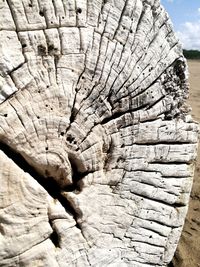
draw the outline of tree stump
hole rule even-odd
[[[5,267],[24,266],[58,266],[129,267],[166,266],[172,258],[179,239],[186,214],[191,187],[197,147],[198,126],[190,117],[185,102],[188,95],[187,66],[182,54],[181,46],[174,33],[168,16],[158,0],[78,0],[74,1],[26,0],[2,0],[0,4],[0,83],[0,185],[0,265]]]

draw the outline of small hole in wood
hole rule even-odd
[[[45,106],[48,107],[47,103]]]
[[[53,108],[50,109],[53,110]]]
[[[81,14],[82,13],[82,9],[81,8],[77,8],[77,13]]]
[[[117,162],[121,161],[121,157],[120,156],[117,160]]]
[[[49,148],[47,147],[45,149],[47,152]]]
[[[4,114],[4,117],[7,117],[8,115],[9,114]]]
[[[85,79],[84,75],[83,77],[82,75],[82,79]]]
[[[73,142],[75,138],[70,135],[68,137],[67,135],[67,140],[70,144],[71,143]]]
[[[40,119],[39,115],[38,117],[37,115],[37,119]]]
[[[64,19],[64,16],[62,16],[62,19]]]
[[[29,4],[29,7],[32,7],[32,4]]]
[[[130,33],[133,33],[133,30],[131,28]]]
[[[63,135],[66,133],[62,132],[60,134],[61,136],[65,136]]]
[[[40,10],[39,15],[43,17],[44,16],[44,12],[42,10],[41,12]]]
[[[26,44],[22,44],[22,48],[24,48],[28,46]]]
[[[48,52],[50,52],[54,50],[54,46],[55,45],[51,44],[49,45],[48,46]]]
[[[49,88],[49,85],[47,85],[46,88]]]
[[[38,93],[41,93],[40,89],[39,91],[38,89]]]

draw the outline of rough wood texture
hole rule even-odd
[[[166,266],[171,260],[177,245],[186,214],[193,174],[193,163],[196,156],[198,127],[192,120],[184,103],[188,94],[187,69],[180,45],[174,34],[168,17],[158,0],[75,0],[64,1],[36,0],[2,0],[0,4],[0,133],[0,265],[8,267],[20,266],[56,266],[131,267]]]

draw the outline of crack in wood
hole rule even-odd
[[[21,169],[35,179],[48,193],[53,199],[57,199],[61,204],[64,208],[66,212],[72,216],[76,222],[76,227],[80,229],[81,231],[81,226],[79,222],[78,224],[78,219],[79,215],[76,211],[75,207],[70,203],[64,195],[63,192],[58,184],[53,178],[54,177],[48,177],[46,178],[44,177],[36,171],[34,167],[33,167],[29,164],[27,162],[22,155],[15,151],[6,144],[4,142],[0,141],[0,150],[4,152],[7,156],[9,158]],[[76,169],[75,163],[70,162],[73,170],[74,168],[73,176],[72,181],[73,179],[73,184],[65,187],[64,192],[65,190],[65,195],[69,192],[74,192],[72,191],[80,192],[81,190],[80,184],[78,183],[84,176],[88,174],[88,172],[79,174],[78,171],[75,171]],[[50,238],[56,247],[59,247],[59,236],[58,234],[54,228],[51,220],[49,220],[49,222],[53,230],[53,231],[49,238]]]
[[[191,181],[196,130],[186,127],[187,120],[187,110],[184,105],[187,94],[187,82],[185,61],[167,15],[156,1],[129,1],[125,0],[113,1],[59,1],[33,1],[5,0],[5,18],[0,21],[5,32],[2,39],[4,49],[1,55],[6,58],[1,71],[7,75],[1,77],[6,88],[0,95],[9,102],[2,105],[0,117],[1,121],[0,151],[4,153],[20,168],[30,175],[29,181],[35,179],[45,190],[35,198],[46,200],[45,218],[41,218],[49,228],[45,240],[50,239],[56,247],[61,247],[52,253],[58,266],[75,265],[80,266],[107,265],[156,266],[175,266],[170,262],[182,228]],[[10,233],[13,234],[12,223],[16,223],[15,216],[19,216],[27,222],[33,214],[20,214],[21,207],[17,202],[14,214],[8,211],[11,223],[6,225],[10,230],[4,233],[6,242],[3,248],[10,260],[9,265],[15,265],[14,261],[19,254],[15,249],[23,250],[24,242],[17,241],[10,246]],[[19,227],[17,234],[30,228],[31,236],[27,243],[38,237],[43,238],[41,228],[32,228],[17,224],[14,228]],[[29,264],[35,258],[30,249],[30,258],[17,257],[20,266]],[[2,163],[2,182],[10,175]],[[4,194],[9,199],[15,199],[15,192],[10,190]],[[58,210],[62,204],[62,211],[70,221],[63,221]],[[42,250],[38,252],[41,264],[46,262]],[[43,247],[48,252],[47,259],[52,259],[46,242]],[[8,46],[10,31],[13,45]],[[22,178],[13,174],[13,180]],[[13,89],[20,92],[14,97]],[[3,213],[6,208],[3,202]],[[6,211],[3,220],[7,219]],[[183,151],[181,147],[189,147]],[[45,191],[49,192],[49,200]]]

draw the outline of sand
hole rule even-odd
[[[191,194],[190,203],[188,213],[185,224],[179,244],[171,266],[178,267],[200,267],[200,146],[199,144],[198,156],[196,164],[196,168],[195,173],[193,187]],[[192,115],[195,121],[200,122],[200,61],[193,60],[188,61],[190,76],[190,92],[189,103],[192,108]]]

